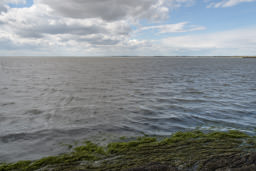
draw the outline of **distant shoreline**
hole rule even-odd
[[[0,58],[256,58],[256,56],[0,56]]]

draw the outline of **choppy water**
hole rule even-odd
[[[22,159],[36,159],[43,156],[52,155],[67,151],[65,146],[59,144],[64,143],[71,143],[77,140],[89,139],[100,142],[104,139],[108,140],[123,136],[135,136],[144,134],[168,135],[176,131],[192,129],[199,126],[208,128],[213,126],[219,129],[233,128],[251,132],[256,129],[256,59],[220,58],[35,58],[0,58],[0,161],[14,161]]]

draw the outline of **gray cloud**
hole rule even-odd
[[[89,35],[94,35],[96,34],[105,36],[106,35],[114,37],[128,36],[131,31],[131,26],[124,21],[119,21],[107,22],[103,20],[98,18],[84,19],[77,19],[51,15],[50,13],[47,13],[48,7],[44,5],[38,4],[30,8],[18,9],[10,9],[7,13],[0,15],[0,23],[2,26],[0,30],[8,32],[18,36],[25,39],[47,39],[47,36],[55,36],[59,40],[60,40],[67,35],[73,35],[68,38],[78,41],[81,41],[75,37],[79,37]],[[92,39],[88,39],[88,43],[101,44],[105,43],[110,44],[117,42],[109,39],[105,39],[101,41],[98,37],[94,42]],[[83,42],[86,40],[84,38]],[[111,41],[108,43],[107,41]]]
[[[118,52],[122,53],[125,52],[130,53],[136,50],[151,53],[156,50],[154,41],[146,40],[139,40],[134,37],[135,30],[140,24],[141,19],[145,19],[157,21],[167,18],[171,9],[180,7],[180,6],[193,3],[194,0],[34,0],[34,4],[30,7],[22,8],[10,8],[5,4],[12,2],[24,3],[24,0],[2,0],[0,5],[6,12],[0,13],[0,41],[0,46],[6,42],[5,46],[2,46],[5,51],[11,50],[15,53],[20,50],[24,50],[30,52],[38,52],[47,54],[52,53],[69,53],[73,52],[90,53],[115,54]],[[192,25],[186,26],[186,23],[179,23],[171,25],[155,25],[151,27],[144,27],[139,31],[148,30],[154,30],[161,33],[172,32],[182,32],[193,31],[202,29]],[[108,46],[107,48],[103,46]]]
[[[0,13],[5,12],[7,12],[8,6],[6,5],[7,1],[3,0],[4,1],[0,1]]]
[[[92,45],[103,45],[105,46],[108,45],[106,46],[111,45],[115,45],[119,43],[120,41],[120,40],[109,38],[104,38],[103,36],[99,35],[97,35],[97,36],[85,38],[78,38],[77,41],[82,42],[86,42]]]
[[[0,14],[0,18],[1,30],[10,34],[12,38],[14,34],[16,39],[28,42],[35,41],[48,42],[49,37],[55,41],[60,41],[69,38],[69,40],[96,45],[112,45],[120,43],[120,41],[125,39],[129,40],[129,37],[132,32],[132,23],[141,19],[159,19],[168,16],[167,2],[174,6],[177,4],[193,1],[191,0],[110,0],[41,0],[34,0],[34,6],[27,8],[20,8],[12,9],[5,5],[8,3],[25,3],[25,0],[4,0],[0,2],[0,7],[6,7],[7,12]]]
[[[4,5],[0,4],[0,14],[2,12],[6,12],[7,10],[7,9]]]
[[[66,34],[79,35],[87,35],[101,33],[105,33],[105,34],[109,32],[106,28],[99,26],[95,25],[89,26],[83,26],[78,24],[69,26],[65,24],[59,24],[57,25],[52,25],[54,26],[48,25],[40,25],[23,30],[17,30],[17,34],[23,37],[30,38],[40,38],[44,37],[45,34],[56,35]]]
[[[45,4],[52,8],[57,13],[66,17],[77,18],[100,18],[107,21],[113,21],[122,19],[128,17],[139,18],[143,17],[148,18],[156,18],[161,17],[164,15],[168,15],[168,9],[164,7],[162,1],[156,0],[98,0],[71,0],[73,1],[67,0],[36,0],[37,3]]]

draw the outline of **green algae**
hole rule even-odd
[[[53,170],[57,171],[64,170],[124,170],[144,166],[153,163],[158,163],[163,164],[184,170],[193,168],[197,168],[195,170],[202,170],[206,167],[215,167],[215,165],[207,165],[207,162],[217,158],[221,158],[224,160],[228,160],[232,156],[244,155],[250,152],[256,152],[256,137],[253,137],[239,131],[217,132],[204,133],[198,130],[194,131],[186,132],[178,132],[169,137],[158,140],[156,137],[140,137],[134,140],[126,142],[113,142],[104,147],[95,144],[91,142],[86,142],[85,145],[76,147],[69,153],[56,156],[48,157],[35,161],[22,161],[10,164],[0,164],[0,171],[12,171],[19,170],[23,171],[46,170]]]

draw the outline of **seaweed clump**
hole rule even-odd
[[[71,153],[64,154],[57,156],[48,157],[35,161],[22,161],[15,163],[0,165],[0,171],[23,171],[46,170],[61,171],[80,170],[125,170],[129,171],[160,170],[212,170],[239,169],[256,170],[256,138],[241,132],[232,130],[227,132],[215,132],[205,133],[195,130],[197,131],[185,132],[178,132],[169,137],[158,140],[156,137],[140,137],[135,140],[126,142],[113,142],[104,147],[99,146],[91,142],[86,142],[84,146],[75,147]]]

